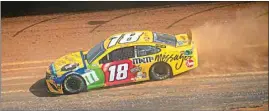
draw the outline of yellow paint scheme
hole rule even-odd
[[[141,45],[146,45],[155,46],[159,47],[161,51],[155,54],[139,57],[134,57],[136,58],[151,57],[155,58],[151,62],[139,64],[135,64],[135,66],[138,66],[142,68],[141,71],[145,73],[147,77],[143,78],[134,78],[136,82],[150,80],[149,72],[151,67],[154,63],[159,62],[156,58],[159,55],[178,55],[178,56],[177,60],[172,60],[166,61],[170,66],[172,70],[173,75],[177,75],[189,70],[197,67],[198,65],[198,59],[197,50],[195,45],[193,41],[189,45],[188,42],[183,42],[184,44],[173,46],[162,43],[159,43],[153,42],[153,32],[149,31],[145,30],[147,31],[134,31],[137,32],[143,32],[143,33],[139,38],[137,41],[129,43],[122,43],[120,44],[119,42],[111,47],[108,48],[108,44],[111,42],[111,38],[115,36],[127,33],[131,33],[129,32],[121,33],[113,35],[108,38],[104,41],[104,47],[106,51],[94,60],[91,64],[89,68],[92,66],[101,68],[103,64],[99,64],[99,61],[105,56],[111,52],[117,49],[125,47]],[[69,54],[62,57],[58,59],[54,62],[54,65],[57,76],[58,77],[62,76],[67,71],[61,71],[61,69],[64,65],[74,63],[79,63],[79,68],[80,68],[84,67],[80,52],[75,52],[70,54]],[[177,41],[188,41],[188,35],[186,34],[177,34],[179,35],[175,35]],[[194,61],[194,65],[191,67],[187,67],[186,62],[188,61],[183,58],[185,57],[190,57]],[[52,92],[64,93],[62,91],[62,84],[61,86],[59,90],[60,91],[55,91],[52,87],[51,85],[48,85],[49,90]],[[187,50],[192,50],[192,54],[190,55],[181,55]],[[46,80],[47,84],[51,83],[56,87],[57,87],[53,80]],[[89,51],[84,51],[83,54],[85,54]],[[86,63],[87,67],[89,65],[87,61]],[[180,68],[179,67],[181,63],[182,62],[182,64]],[[135,58],[133,58],[128,59],[131,60]],[[51,70],[47,70],[48,73]],[[166,46],[164,47],[160,47],[161,46]],[[103,85],[106,86],[106,84]]]
[[[73,63],[77,63],[79,64],[79,68],[80,68],[84,67],[80,52],[73,52],[75,53],[71,53],[62,57],[58,59],[54,62],[54,66],[56,71],[57,77],[61,77],[63,74],[67,72],[68,71],[61,71],[61,69],[64,65]]]
[[[149,63],[138,64],[141,68],[142,66],[142,72],[146,72],[147,75],[146,78],[141,79],[137,79],[137,83],[139,81],[143,81],[148,80],[150,79],[149,74],[150,67],[155,63],[159,61],[155,61],[156,55],[164,54],[175,55],[180,55],[181,52],[187,50],[193,49],[193,53],[190,55],[192,60],[194,61],[194,65],[191,67],[190,68],[186,66],[186,60],[183,61],[182,66],[180,69],[176,69],[176,65],[180,64],[179,63],[179,61],[169,61],[167,62],[170,66],[172,70],[173,74],[173,75],[177,75],[181,73],[197,67],[198,65],[198,59],[197,50],[195,45],[193,41],[189,44],[186,42],[186,44],[181,46],[173,46],[161,43],[157,43],[153,42],[153,33],[150,31],[134,31],[137,32],[143,32],[143,36],[142,34],[139,39],[135,42],[130,43],[122,44],[117,43],[115,46],[108,48],[107,47],[110,41],[110,38],[118,34],[113,35],[109,38],[105,40],[104,45],[104,46],[106,49],[105,53],[104,53],[91,63],[95,64],[93,65],[98,65],[100,68],[102,65],[103,64],[99,64],[99,60],[100,60],[105,56],[114,50],[125,47],[141,45],[147,45],[156,46],[156,44],[160,44],[166,46],[166,48],[161,48],[161,51],[158,53],[150,55],[139,57],[136,58],[150,57],[150,56],[154,57],[154,61],[153,61]],[[188,39],[187,34],[177,34],[179,35],[175,35],[177,40],[185,41],[189,40]],[[127,33],[131,33],[129,32],[124,32]],[[121,34],[125,34],[123,33],[118,33]],[[128,60],[132,60],[131,58]]]
[[[150,31],[144,30],[146,31],[134,31],[137,32],[141,32],[143,33],[136,42],[129,43],[131,44],[138,43],[152,42],[153,40],[153,33]],[[108,44],[111,42],[111,38],[115,37],[115,36],[124,34],[129,33],[133,33],[131,32],[123,32],[125,33],[121,33],[115,34],[111,36],[104,41],[104,47],[105,49],[109,49],[113,47],[108,48]],[[126,45],[130,44],[128,43],[124,44],[122,44],[118,42],[117,43],[117,44],[112,47],[119,46],[121,46],[122,47]]]
[[[152,55],[139,57],[140,58],[152,56],[155,60],[155,56],[161,54],[172,54],[176,55],[180,53],[182,51],[188,50],[193,48],[193,54],[191,55],[193,60],[194,60],[194,66],[190,68],[186,67],[186,61],[183,61],[183,64],[180,70],[176,70],[175,68],[178,61],[167,62],[171,67],[173,71],[173,74],[176,75],[179,73],[192,69],[198,66],[197,51],[197,50],[193,43],[189,45],[187,44],[189,43],[185,42],[182,46],[178,46],[178,45],[175,47],[170,45],[164,44],[161,44],[167,46],[165,47],[167,48],[161,48],[161,52]],[[111,36],[104,41],[104,48],[106,48],[106,49],[105,53],[100,56],[95,60],[93,61],[93,65],[97,65],[101,68],[102,64],[99,64],[99,60],[103,58],[106,55],[116,49],[124,47],[140,45],[147,45],[156,46],[156,44],[160,44],[162,43],[157,43],[153,42],[153,32],[147,30],[143,31],[134,31],[137,32],[143,32],[143,33],[136,42],[122,44],[118,43],[110,48],[107,48],[109,43],[111,42],[110,38],[114,37],[114,36],[128,33],[132,32],[128,32],[115,34]],[[83,63],[82,61],[80,52],[74,52],[76,53],[71,53],[62,57],[58,59],[54,62],[57,76],[59,77],[63,74],[67,72],[65,71],[60,71],[63,66],[67,64],[74,63],[79,63],[79,67],[83,67]],[[158,61],[153,61],[155,62],[139,64],[142,68],[142,70],[148,74],[149,70],[149,69],[153,63],[157,62]],[[177,34],[179,35],[175,35],[176,39],[179,41],[189,41],[188,40],[187,34]],[[144,80],[148,80],[150,76],[146,76],[148,77],[143,79]],[[83,54],[87,54],[87,51],[84,51]]]

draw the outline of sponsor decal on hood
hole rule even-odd
[[[81,52],[74,52],[76,53],[71,53],[59,58],[54,62],[54,66],[55,72],[59,78],[62,74],[63,74],[69,71],[73,71],[84,67],[83,56]]]

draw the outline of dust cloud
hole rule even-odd
[[[192,29],[193,39],[197,45],[199,57],[200,69],[204,71],[206,70],[212,72],[220,71],[227,72],[241,71],[252,70],[258,71],[259,70],[268,70],[268,23],[268,7],[267,3],[260,5],[253,5],[246,7],[242,9],[238,9],[235,14],[235,18],[231,20],[224,21],[221,23],[207,22],[203,25]]]

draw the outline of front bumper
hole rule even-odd
[[[63,94],[63,89],[61,84],[56,84],[54,80],[56,78],[52,78],[51,72],[50,74],[48,70],[46,73],[45,82],[47,90],[49,93],[58,94]]]
[[[45,82],[47,89],[48,92],[54,94],[63,94],[63,91],[62,84],[57,83],[56,85],[55,81],[57,78],[55,75],[54,67],[53,62],[49,67],[46,72]]]
[[[58,94],[64,94],[62,85],[60,84],[57,85],[54,81],[55,80],[47,79],[45,80],[47,89],[49,93]]]

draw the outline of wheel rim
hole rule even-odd
[[[66,85],[65,85],[67,90],[73,92],[74,90],[74,92],[79,90],[81,85],[81,81],[80,81],[76,78],[70,78],[66,81]]]
[[[163,77],[169,75],[170,72],[168,67],[166,65],[158,64],[153,68],[152,72],[155,74],[155,75],[159,77]]]

